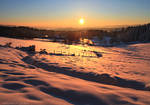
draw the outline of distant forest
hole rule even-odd
[[[91,39],[95,37],[96,37],[100,40],[102,40],[106,36],[111,38],[111,43],[118,42],[131,42],[135,41],[142,42],[146,42],[150,41],[150,24],[145,24],[143,25],[136,26],[132,26],[125,28],[120,28],[112,31],[100,30],[89,30],[71,31],[63,31],[47,30],[28,27],[22,26],[5,26],[1,25],[0,28],[0,36],[15,38],[29,39],[38,38],[47,38],[54,39],[54,41],[57,39],[63,39],[65,43],[67,43],[78,42],[80,38],[84,38]]]

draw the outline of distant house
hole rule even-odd
[[[93,44],[92,40],[84,38],[85,39],[80,38],[80,43],[83,44],[93,45],[94,43]]]

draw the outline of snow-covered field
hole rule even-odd
[[[0,45],[4,45],[9,42],[12,42],[13,47],[19,46],[23,46],[36,45],[36,51],[40,51],[40,49],[45,49],[49,53],[62,53],[66,56],[39,54],[40,53],[32,54],[13,48],[10,48],[1,46],[0,49],[0,105],[71,105],[69,104],[78,105],[150,105],[150,43],[140,44],[135,44],[126,46],[110,47],[96,47],[92,46],[72,45],[67,45],[59,43],[41,41],[29,40],[24,40],[8,38],[0,37]],[[97,52],[102,54],[102,57],[98,57],[92,52]],[[67,56],[70,54],[75,54],[75,56]]]

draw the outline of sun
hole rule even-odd
[[[85,22],[83,18],[80,18],[79,23],[81,25],[83,25]]]

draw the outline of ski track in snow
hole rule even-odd
[[[149,61],[150,57],[149,55],[150,45],[149,43],[145,44],[136,44],[123,47],[109,47],[107,48],[101,47],[73,45],[66,45],[58,43],[47,42],[28,40],[24,40],[8,38],[0,37],[0,44],[3,45],[7,42],[12,42],[13,47],[19,46],[23,46],[36,45],[36,49],[38,52],[40,48],[44,48],[49,52],[56,49],[60,50],[73,52],[92,51],[101,52],[103,57],[97,58],[86,57],[76,56],[60,56],[52,55],[36,54],[32,54],[12,48],[0,47],[0,105],[12,104],[19,105],[23,104],[32,105],[72,105],[70,104],[79,105],[150,105],[150,95],[149,88],[150,84],[149,80],[150,74],[150,65]]]

